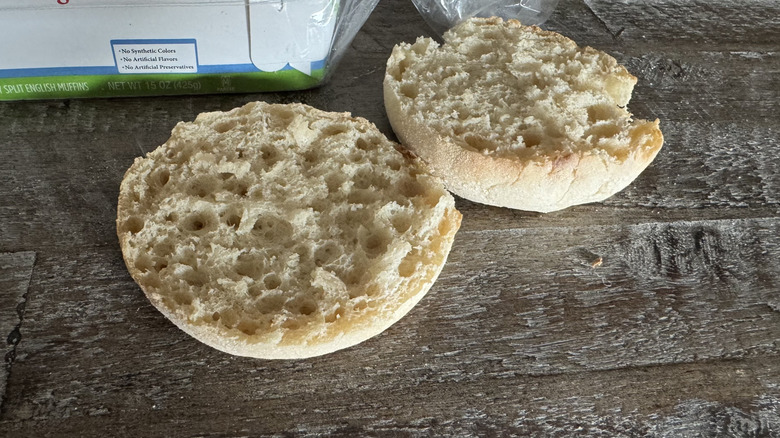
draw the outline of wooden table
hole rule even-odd
[[[773,1],[563,1],[545,27],[613,54],[639,78],[630,107],[638,118],[660,118],[667,143],[654,163],[626,190],[604,202],[544,215],[482,206],[458,199],[464,223],[441,277],[420,305],[391,329],[357,347],[310,360],[268,361],[229,356],[207,347],[178,330],[150,305],[124,268],[113,224],[119,183],[131,160],[164,142],[176,121],[193,119],[198,112],[236,107],[248,101],[303,102],[328,110],[348,111],[371,120],[392,137],[380,93],[385,61],[395,43],[431,33],[408,0],[385,0],[379,5],[346,54],[335,78],[321,89],[291,93],[2,103],[0,109],[0,330],[6,338],[4,367],[0,368],[0,436],[394,436],[398,435],[475,436],[780,436],[780,26],[780,3]]]

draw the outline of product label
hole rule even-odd
[[[71,0],[0,0],[0,100],[77,97],[94,97],[291,90],[309,88],[321,83],[327,67],[339,9],[338,0]]]
[[[296,70],[290,69],[276,72],[257,72],[218,74],[187,74],[171,73],[98,75],[0,78],[0,101],[9,100],[69,97],[93,97],[171,95],[202,93],[221,93],[296,90],[310,88],[319,84],[324,74],[323,70],[312,71],[312,75],[307,75]]]
[[[198,65],[196,41],[192,39],[158,40],[112,40],[111,43],[118,72],[126,74],[159,73],[198,73]]]

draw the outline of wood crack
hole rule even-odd
[[[534,233],[543,233],[547,231],[562,230],[568,231],[592,229],[607,230],[635,227],[665,226],[676,223],[683,223],[687,226],[701,225],[718,226],[716,225],[726,226],[738,224],[758,222],[765,223],[773,223],[777,221],[778,217],[768,216],[755,216],[757,217],[734,218],[714,218],[692,219],[686,221],[672,220],[659,220],[657,217],[652,220],[645,220],[633,222],[627,222],[623,224],[599,224],[561,225],[551,224],[542,226],[528,227],[530,226],[484,229],[468,229],[459,231],[459,236],[468,235],[483,235],[509,233],[527,234]]]
[[[10,370],[16,357],[16,349],[22,338],[21,329],[24,317],[24,311],[26,306],[29,290],[22,295],[22,301],[16,306],[16,311],[18,318],[18,322],[14,328],[7,337],[7,344],[12,346],[12,348],[5,356],[6,367],[10,376]],[[29,288],[29,279],[28,281],[28,290]]]
[[[11,377],[12,368],[16,358],[17,347],[22,338],[21,329],[33,274],[33,269],[37,256],[35,252],[22,252],[18,253],[0,253],[0,273],[9,273],[6,277],[11,277],[14,284],[4,288],[0,293],[4,293],[9,290],[18,292],[16,298],[9,294],[5,296],[0,295],[0,312],[6,306],[12,306],[15,300],[14,312],[16,316],[13,328],[7,336],[6,342],[9,347],[5,355],[5,371],[2,382],[0,382],[0,418],[4,417],[7,408],[5,404],[7,398],[5,392]],[[2,322],[7,324],[7,319],[3,318]],[[18,291],[23,291],[19,296]],[[3,281],[0,285],[5,286]],[[7,302],[10,297],[11,303]]]

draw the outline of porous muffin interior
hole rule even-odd
[[[430,38],[420,38],[413,44],[398,45],[388,66],[388,76],[406,114],[467,149],[498,157],[532,159],[536,156],[564,155],[584,150],[601,149],[618,158],[625,157],[634,143],[654,128],[653,122],[634,121],[626,108],[636,79],[610,56],[589,48],[580,48],[572,41],[560,35],[521,25],[513,20],[502,24],[496,20],[475,19],[466,21],[445,33],[442,47]]]
[[[179,123],[167,143],[133,165],[123,183],[119,202],[118,229],[129,270],[155,304],[173,318],[251,343],[315,343],[322,338],[367,328],[389,317],[418,292],[420,279],[438,275],[459,222],[453,223],[454,202],[439,180],[429,175],[419,161],[400,152],[374,126],[364,120],[315,110],[310,107],[253,103],[226,113],[203,113],[192,123]]]

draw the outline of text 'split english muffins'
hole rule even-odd
[[[127,268],[154,306],[184,331],[208,345],[232,354],[262,358],[301,358],[324,354],[357,344],[383,331],[409,311],[431,287],[445,263],[461,218],[443,184],[415,157],[400,152],[370,122],[341,113],[327,113],[301,104],[275,105],[256,102],[231,111],[200,114],[194,122],[178,124],[166,144],[134,162],[122,181],[118,205],[117,230]]]
[[[563,35],[499,18],[472,18],[461,23],[446,33],[441,46],[430,38],[420,38],[414,43],[396,45],[388,61],[384,85],[385,104],[390,121],[401,142],[425,160],[453,193],[476,202],[524,210],[548,212],[579,204],[603,200],[626,187],[650,164],[662,146],[663,138],[658,121],[634,120],[626,108],[637,79],[612,57],[589,47],[581,48]]]

